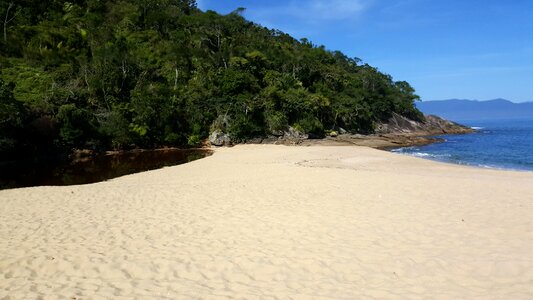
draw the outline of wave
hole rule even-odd
[[[413,151],[415,151],[419,150],[419,148],[414,146],[410,146],[412,147],[405,147],[393,149],[392,148],[391,152],[400,153],[407,153],[407,154]]]
[[[411,155],[417,157],[427,158],[441,160],[448,160],[452,158],[451,154],[435,154],[423,152],[414,152],[410,153],[406,153],[406,154]]]
[[[452,156],[451,154],[438,154],[423,152],[416,148],[412,147],[408,147],[406,148],[395,149],[391,151],[397,153],[399,153],[405,155],[436,160],[442,161],[443,160],[449,160],[453,157]]]
[[[412,156],[421,157],[434,157],[434,155],[428,153],[420,152],[414,152],[410,153],[406,153]]]
[[[401,154],[430,160],[456,164],[461,165],[486,169],[501,170],[520,171],[522,172],[527,171],[531,172],[533,170],[526,168],[521,168],[516,166],[512,166],[500,164],[490,164],[479,162],[472,161],[468,161],[468,159],[464,159],[452,154],[440,154],[428,153],[420,151],[415,151],[421,149],[415,149],[415,147],[409,147],[407,148],[395,149],[392,151]]]
[[[476,130],[480,130],[484,129],[484,127],[480,127],[473,126],[470,128]]]

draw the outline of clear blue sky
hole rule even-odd
[[[279,29],[297,38],[307,38],[317,45],[322,45],[331,50],[340,50],[350,57],[357,57],[391,75],[396,80],[405,80],[411,83],[423,100],[436,100],[454,98],[484,100],[498,98],[505,98],[516,102],[533,101],[533,0],[307,0],[234,0],[198,0],[198,7],[204,11],[209,9],[224,14],[241,7],[247,8],[244,15],[247,19],[267,27]]]

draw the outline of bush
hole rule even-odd
[[[267,126],[267,130],[271,133],[282,131],[286,130],[288,126],[288,118],[281,112],[276,111],[274,112],[265,112],[265,119]]]
[[[218,131],[227,132],[225,131],[229,128],[230,120],[230,119],[228,115],[219,115],[213,122],[210,127],[210,131],[212,132],[214,131]]]
[[[187,144],[190,146],[197,146],[201,144],[201,137],[199,135],[193,134],[191,135],[189,135],[187,139]]]
[[[239,114],[233,117],[227,132],[231,136],[233,141],[243,141],[249,138],[255,137],[263,134],[263,129],[262,124],[255,123],[259,120],[252,115]]]
[[[109,113],[102,117],[102,120],[100,120],[100,125],[99,129],[101,134],[109,139],[109,143],[113,149],[118,149],[123,148],[133,143],[133,139],[132,138],[128,120],[118,111],[114,111]]]
[[[316,117],[312,116],[308,116],[298,121],[293,127],[306,133],[309,133],[321,136],[324,134],[324,127],[322,123]]]

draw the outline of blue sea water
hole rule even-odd
[[[446,142],[419,147],[409,147],[392,150],[391,151],[429,159],[452,163],[488,168],[519,170],[526,171],[533,171],[533,119],[520,119],[518,120],[469,121],[462,121],[461,124],[469,126],[477,130],[475,133],[463,135],[443,135],[438,137],[443,138]]]

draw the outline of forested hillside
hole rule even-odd
[[[213,130],[225,131],[237,142],[252,137],[280,133],[290,127],[320,136],[327,130],[334,130],[340,127],[352,132],[371,133],[376,123],[387,118],[394,112],[415,119],[423,118],[413,103],[418,99],[408,82],[398,81],[370,66],[336,51],[329,51],[304,39],[299,41],[280,31],[267,29],[246,20],[241,16],[242,8],[228,15],[200,11],[193,0],[73,0],[69,2],[56,0],[9,0],[0,2],[0,18],[4,27],[0,42],[0,152],[3,158],[19,155],[55,153],[80,148],[103,150],[172,145],[196,145]]]

